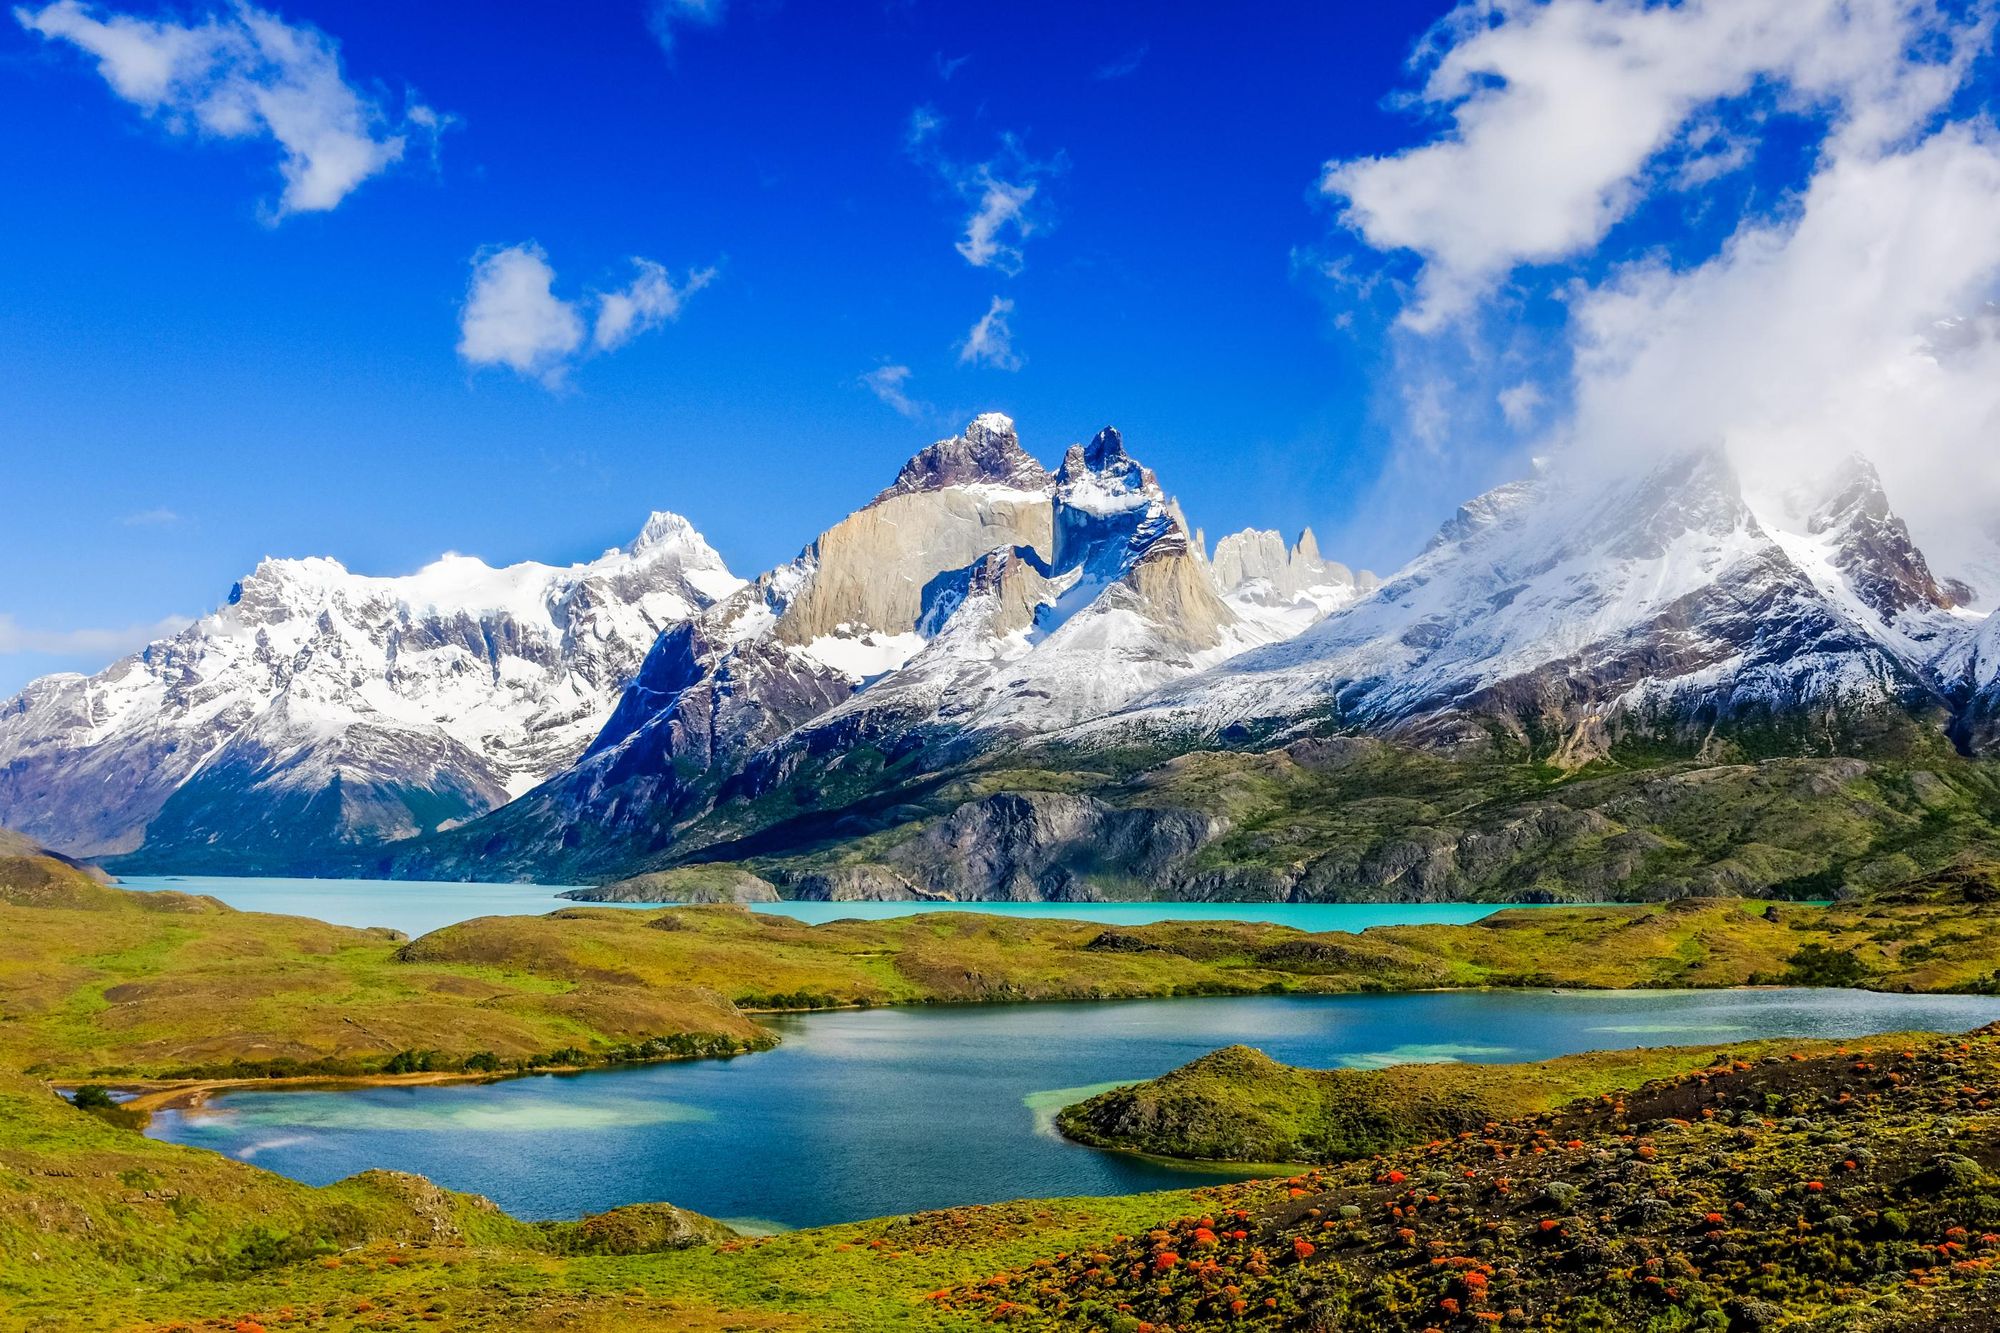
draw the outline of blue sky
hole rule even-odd
[[[1508,80],[1510,49],[1481,53],[1463,87],[1410,101],[1454,51],[1481,51],[1481,26],[1442,30],[1414,68],[1407,62],[1446,4],[1012,5],[1004,13],[942,3],[610,0],[590,7],[292,2],[259,9],[34,2],[0,26],[0,450],[9,501],[0,555],[0,693],[47,669],[99,667],[146,624],[208,610],[261,555],[330,554],[362,572],[403,573],[452,548],[499,561],[581,559],[629,537],[653,507],[686,513],[743,575],[771,566],[874,492],[912,451],[985,409],[1008,411],[1042,458],[1112,422],[1207,530],[1315,525],[1333,557],[1391,568],[1465,495],[1519,467],[1521,451],[1597,398],[1575,375],[1580,282],[1609,302],[1620,267],[1659,258],[1670,277],[1716,257],[1745,226],[1790,227],[1828,159],[1878,163],[1948,124],[1977,124],[1993,91],[1982,5],[1863,4],[1886,28],[1822,16],[1711,87],[1709,53],[1745,45],[1697,14],[1667,36],[1656,118],[1572,146],[1466,118]],[[269,127],[229,121],[272,74],[268,57],[206,103],[118,88],[85,37],[122,17],[161,28],[318,41],[339,63],[296,71],[309,113],[358,130],[289,181]],[[1940,32],[1969,48],[1946,93],[1910,112],[1877,75],[1936,66]],[[1509,2],[1483,24],[1587,61],[1541,5]],[[466,320],[479,265],[518,284],[482,324]],[[1563,3],[1637,43],[1644,6]],[[1991,264],[1935,283],[1946,316],[1991,281]],[[1887,106],[1902,116],[1893,145],[1842,131]],[[394,140],[399,159],[358,165],[335,152]],[[153,47],[112,48],[129,81]],[[1533,180],[1551,154],[1581,179]]]

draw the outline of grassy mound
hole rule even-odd
[[[1048,1249],[1032,1263],[938,1295],[939,1304],[1029,1329],[1267,1329],[1472,1330],[1476,1328],[1981,1331],[2000,1326],[2000,1029],[1964,1038],[1925,1038],[1885,1047],[1869,1041],[1828,1053],[1725,1053],[1704,1067],[1556,1111],[1486,1125],[1416,1147],[1275,1182],[1202,1191],[1198,1212],[1081,1250]]]
[[[1086,1144],[1186,1159],[1250,1162],[1326,1163],[1349,1160],[1478,1129],[1485,1124],[1555,1109],[1582,1098],[1621,1093],[1687,1068],[1713,1047],[1666,1047],[1581,1053],[1539,1062],[1495,1064],[1419,1063],[1364,1070],[1309,1070],[1285,1065],[1252,1048],[1239,1045],[1215,1051],[1156,1079],[1106,1092],[1060,1111],[1056,1123],[1066,1136]],[[1778,1051],[1818,1053],[1837,1049],[1839,1041],[1768,1040],[1731,1046],[1732,1055],[1757,1059]]]

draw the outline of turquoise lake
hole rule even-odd
[[[1447,992],[1331,997],[1258,997],[829,1012],[768,1020],[785,1040],[776,1050],[725,1061],[701,1061],[467,1085],[231,1094],[200,1110],[157,1114],[153,1135],[214,1149],[315,1184],[376,1166],[420,1173],[446,1186],[484,1194],[523,1218],[567,1217],[639,1201],[665,1200],[718,1217],[770,1227],[796,1227],[1020,1197],[1124,1193],[1205,1183],[1242,1173],[1187,1169],[1069,1144],[1051,1129],[1053,1110],[1110,1083],[1153,1077],[1229,1042],[1248,1042],[1291,1064],[1366,1067],[1416,1060],[1516,1061],[1599,1048],[1723,1042],[1769,1036],[1854,1036],[1904,1029],[1959,1031],[2000,1019],[2000,997],[1887,995],[1845,990],[1777,989],[1697,992]]]
[[[568,887],[525,884],[191,876],[123,877],[123,886],[143,890],[170,889],[213,896],[241,910],[308,916],[342,925],[390,927],[416,936],[459,921],[487,915],[530,915],[579,906],[654,907],[658,905],[579,904],[556,896]],[[1474,922],[1500,908],[1494,904],[1048,903],[788,902],[756,905],[754,909],[813,923],[845,918],[878,919],[926,911],[955,910],[1135,925],[1167,920],[1238,920],[1282,924],[1312,931],[1359,931],[1376,925]]]

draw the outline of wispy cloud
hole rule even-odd
[[[929,406],[910,397],[905,387],[913,375],[910,367],[903,365],[884,365],[860,376],[858,381],[879,400],[906,418],[919,419],[929,414]]]
[[[638,273],[628,287],[599,296],[593,339],[597,350],[613,350],[639,334],[677,319],[685,299],[714,280],[717,271],[712,267],[691,271],[677,288],[664,267],[650,259],[633,258]]]
[[[412,138],[432,144],[451,119],[412,99],[397,120],[374,98],[361,93],[343,77],[337,42],[311,25],[289,23],[244,2],[187,23],[106,13],[75,0],[57,0],[40,8],[18,7],[12,12],[22,26],[48,40],[68,43],[96,58],[98,70],[114,93],[178,133],[232,140],[270,140],[279,147],[283,191],[269,215],[272,222],[294,213],[331,210],[366,180],[401,160]]]
[[[125,515],[120,520],[121,525],[129,527],[162,527],[178,524],[182,517],[178,512],[166,507],[157,507]]]
[[[1023,362],[1013,349],[1009,318],[1015,307],[1013,300],[995,296],[985,314],[976,322],[958,348],[959,364],[988,366],[1007,371],[1018,370]]]
[[[193,622],[185,617],[169,617],[148,625],[137,625],[120,628],[85,628],[61,630],[36,629],[18,624],[12,616],[0,612],[0,655],[35,654],[119,657],[179,632]]]
[[[690,29],[712,29],[719,26],[726,16],[728,0],[653,0],[648,15],[648,27],[664,52],[671,56],[676,51],[680,32]]]
[[[1128,77],[1137,72],[1149,52],[1149,44],[1143,44],[1118,58],[1098,68],[1092,77],[1101,81],[1114,80]]]
[[[943,153],[941,145],[946,119],[932,106],[919,106],[911,113],[904,135],[904,147],[912,158],[931,170],[955,195],[972,207],[955,248],[973,267],[994,269],[1010,277],[1020,272],[1025,263],[1023,244],[1045,226],[1041,209],[1035,206],[1042,181],[1064,169],[1062,154],[1045,161],[1030,157],[1013,134],[1002,134],[997,154],[985,161],[963,162]]]
[[[1533,423],[1538,413],[1546,402],[1546,395],[1538,385],[1531,381],[1523,381],[1501,390],[1495,398],[1506,422],[1517,430],[1525,429]]]
[[[474,367],[503,366],[552,388],[562,384],[578,358],[587,351],[612,351],[644,332],[677,319],[687,297],[715,280],[714,268],[692,271],[677,287],[664,266],[643,258],[632,259],[638,273],[628,286],[575,301],[554,293],[555,273],[543,248],[531,242],[483,250],[474,256],[471,283],[460,313],[459,357]],[[586,309],[594,305],[594,316],[586,318]]]
[[[933,55],[934,64],[938,77],[943,81],[949,82],[961,68],[972,59],[970,54],[947,58],[941,51]]]

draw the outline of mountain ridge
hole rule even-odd
[[[1407,566],[1385,580],[1325,558],[1309,528],[1292,541],[1253,527],[1209,543],[1114,426],[1068,448],[1052,472],[1026,452],[1010,418],[990,412],[912,455],[887,486],[784,563],[747,582],[731,576],[685,520],[658,514],[581,601],[614,618],[647,598],[648,551],[687,552],[678,603],[591,711],[550,723],[567,748],[506,784],[445,728],[422,755],[400,750],[397,728],[350,717],[330,750],[310,690],[275,698],[214,771],[161,800],[129,865],[171,864],[235,818],[273,868],[296,829],[319,830],[299,867],[410,877],[621,878],[711,860],[741,860],[788,892],[1069,898],[1159,892],[1196,896],[1621,892],[1650,893],[1767,887],[1862,864],[1914,830],[1905,781],[1950,792],[1970,846],[2000,823],[1980,753],[2000,736],[2000,630],[1957,604],[1964,590],[1936,577],[1864,458],[1749,486],[1720,449],[1690,449],[1628,474],[1553,465],[1466,502]],[[1861,835],[1832,837],[1838,859],[1787,840],[1736,865],[1675,823],[1673,775],[1707,767],[1753,809],[1792,809],[1803,791],[1858,782]],[[509,603],[515,627],[528,615],[503,572],[453,556],[411,577],[405,604]],[[336,563],[301,561],[250,576],[219,615],[254,616],[277,581],[351,578]],[[1550,800],[1550,784],[1626,769],[1636,784],[1613,802]],[[1470,823],[1421,801],[1381,804],[1397,783],[1446,793],[1454,763]],[[1758,776],[1757,764],[1787,759],[1807,765],[1791,777]],[[1245,838],[1271,819],[1304,821],[1283,837]],[[6,796],[8,718],[0,713],[0,799]],[[1945,844],[1928,840],[1913,868],[1930,869]],[[1602,843],[1596,870],[1568,864]],[[591,642],[587,615],[569,639]]]

